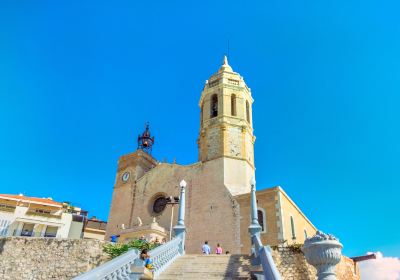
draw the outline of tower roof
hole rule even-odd
[[[223,62],[223,63],[218,72],[220,73],[221,72],[233,72],[232,68],[228,63],[228,59],[226,55],[224,55]]]

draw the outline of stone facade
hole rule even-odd
[[[289,247],[279,247],[274,249],[272,253],[275,263],[281,275],[283,280],[317,280],[316,271],[314,267],[307,263],[303,253],[296,251]],[[340,263],[336,267],[336,274],[338,280],[360,280],[360,273],[357,264],[350,259],[346,257],[342,256]]]
[[[263,244],[267,244],[272,246],[276,246],[280,244],[303,244],[305,239],[304,230],[310,236],[314,235],[317,229],[307,218],[293,201],[288,196],[281,187],[275,187],[256,192],[258,208],[263,214],[263,220],[258,222],[263,225],[263,229],[260,234],[261,240]],[[242,246],[245,250],[241,252],[248,252],[251,245],[248,236],[248,227],[250,224],[250,193],[235,197],[240,205],[241,219],[241,226]],[[293,219],[293,228],[296,238],[293,239],[291,216]]]
[[[37,238],[11,237],[5,238],[0,238],[0,279],[7,280],[23,279],[27,280],[58,279],[56,280],[70,279],[82,273],[91,270],[109,259],[103,250],[104,241],[95,240],[73,239]]]
[[[109,240],[110,232],[118,232],[131,224],[131,221],[134,214],[133,211],[135,199],[134,197],[135,191],[136,181],[144,175],[148,171],[156,166],[158,162],[146,153],[141,150],[138,150],[134,153],[122,156],[119,160],[113,194],[111,207],[109,215],[105,240]]]
[[[204,86],[199,103],[201,119],[199,136],[198,140],[199,152],[199,161],[206,162],[221,158],[224,158],[223,164],[219,166],[219,170],[224,173],[224,184],[229,190],[232,195],[237,195],[250,192],[248,183],[254,175],[254,144],[255,138],[253,134],[252,119],[252,114],[251,109],[253,101],[250,90],[239,73],[234,72],[225,57],[224,62],[216,74],[211,76]]]
[[[156,217],[158,224],[165,229],[170,230],[171,216],[171,206],[167,206],[161,213],[155,213],[152,206],[158,197],[167,196],[179,196],[179,182],[184,178],[188,185],[186,189],[186,212],[185,223],[187,228],[186,241],[186,248],[188,253],[198,253],[204,240],[209,240],[211,244],[221,242],[232,252],[240,253],[240,215],[238,203],[234,200],[229,191],[223,184],[223,174],[217,171],[222,159],[218,159],[204,164],[200,163],[188,166],[163,163],[156,166],[140,178],[133,182],[132,193],[130,197],[134,198],[126,204],[118,200],[118,206],[122,212],[132,208],[132,216],[124,219],[118,217],[120,225],[111,220],[113,216],[118,216],[118,212],[113,212],[110,216],[107,235],[126,233],[129,228],[140,230],[139,221],[145,226],[152,223],[154,217]],[[173,226],[177,224],[177,205],[175,211]],[[123,188],[130,189],[129,182]],[[126,229],[120,228],[122,223]]]

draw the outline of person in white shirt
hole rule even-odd
[[[205,242],[202,247],[202,250],[203,254],[209,255],[210,253],[211,255],[211,249],[209,245],[208,246],[208,241],[205,241]]]

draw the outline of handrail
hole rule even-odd
[[[153,267],[153,276],[156,277],[161,273],[178,257],[185,254],[185,234],[186,228],[184,224],[185,204],[185,191],[186,183],[183,179],[180,183],[181,188],[179,205],[178,224],[173,228],[176,237],[170,241],[154,249],[149,252]],[[77,277],[73,278],[73,280],[121,280],[136,279],[142,272],[140,271],[131,272],[131,266],[135,267],[136,266],[143,267],[143,262],[139,257],[139,252],[136,250],[131,250],[126,253],[96,268]]]
[[[269,246],[263,246],[260,237],[261,227],[258,221],[256,192],[256,188],[255,186],[256,182],[254,176],[250,182],[251,186],[251,194],[250,198],[251,214],[251,223],[249,227],[249,231],[252,245],[252,251],[253,255],[252,262],[255,265],[262,265],[263,271],[263,276],[259,275],[258,279],[261,278],[268,280],[281,280],[281,277],[276,267],[271,253],[272,251]]]
[[[128,280],[130,279],[129,275],[131,271],[130,268],[134,261],[139,258],[139,253],[137,250],[133,249],[121,255],[116,258],[109,261],[92,270],[73,278],[73,280],[103,280],[101,279],[108,280]]]
[[[166,243],[150,251],[149,253],[153,263],[153,274],[155,277],[159,275],[178,257],[182,255],[179,249],[180,249],[183,240],[179,235],[177,237]]]
[[[273,257],[272,259],[271,248],[268,246],[263,246],[259,236],[255,235],[253,236],[252,237],[252,242],[254,245],[254,256],[255,258],[259,258],[259,260],[262,266],[265,279],[272,280],[281,280],[280,274],[279,273],[274,262]]]
[[[143,261],[140,261],[139,256],[139,252],[136,250],[131,250],[114,259],[109,261],[98,267],[77,277],[73,278],[73,280],[107,280],[111,279],[126,280],[130,279],[131,265],[139,266],[143,266]],[[183,239],[179,236],[170,241],[148,252],[152,260],[153,270],[153,275],[156,277],[166,269],[175,259],[181,255],[180,250]]]

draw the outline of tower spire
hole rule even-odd
[[[146,122],[145,125],[145,130],[142,134],[138,136],[138,149],[142,149],[143,150],[149,154],[151,154],[152,150],[152,146],[154,145],[154,137],[151,137],[149,126],[149,122]]]
[[[228,62],[228,59],[226,55],[224,55],[223,62],[223,63],[218,72],[233,72],[232,68],[231,67]]]
[[[228,60],[227,55],[224,55],[223,61],[223,65],[229,65],[228,62]]]

